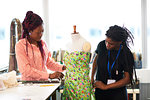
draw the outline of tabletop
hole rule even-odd
[[[8,88],[2,91],[0,91],[0,100],[44,100],[48,98],[61,84],[62,83],[49,83],[43,84],[43,83],[41,84],[37,83],[39,84],[35,83],[37,84],[29,83],[31,84],[20,84],[16,87]]]

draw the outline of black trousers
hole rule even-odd
[[[95,96],[96,100],[127,100],[127,93],[126,89],[111,89],[113,90],[101,91],[96,90],[95,92]]]

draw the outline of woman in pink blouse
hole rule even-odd
[[[22,77],[22,80],[32,81],[45,80],[56,78],[62,78],[63,76],[63,74],[61,72],[66,69],[66,66],[61,65],[56,62],[51,58],[51,54],[45,42],[42,40],[41,39],[42,36],[44,31],[43,26],[43,21],[40,16],[36,14],[31,11],[26,12],[26,16],[22,24],[23,28],[22,40],[21,38],[17,43],[15,48],[18,67]],[[48,74],[47,69],[49,69],[53,71],[57,71],[52,74]]]

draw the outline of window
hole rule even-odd
[[[149,66],[150,66],[150,60],[149,62],[150,58],[150,44],[149,46],[150,42],[150,0],[147,0],[147,49],[148,57],[147,55],[148,61],[147,59],[148,65]],[[149,67],[149,68],[150,68],[150,67]]]
[[[136,53],[141,52],[142,45],[140,40],[141,40],[141,12],[141,0],[51,0],[49,3],[50,11],[49,9],[50,19],[50,41],[51,50],[59,50],[60,48],[64,48],[66,43],[70,40],[70,35],[73,31],[73,25],[77,25],[77,31],[84,37],[89,41],[91,42],[92,47],[92,51],[94,51],[95,50],[97,45],[101,40],[105,39],[105,33],[107,29],[111,26],[116,24],[122,26],[124,25],[126,27],[133,33],[135,39],[134,40],[134,46],[131,50]],[[57,42],[59,44],[56,44],[56,40]]]

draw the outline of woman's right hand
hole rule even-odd
[[[62,79],[64,75],[63,73],[59,72],[55,72],[51,74],[49,74],[49,78],[52,79],[56,79],[54,78],[61,79]]]

